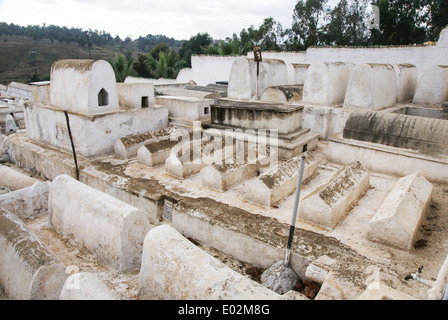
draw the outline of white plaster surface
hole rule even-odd
[[[35,183],[39,181],[14,169],[4,165],[0,164],[0,185],[7,186],[12,190],[17,190],[31,186]]]
[[[239,58],[233,63],[229,78],[228,92],[227,96],[231,99],[244,100],[250,100],[252,99],[259,100],[264,91],[269,87],[279,85],[285,85],[289,84],[288,77],[288,73],[286,64],[283,60],[273,59],[263,59],[263,61],[259,63],[259,74],[257,77],[257,63],[252,58]]]
[[[204,99],[192,97],[164,96],[159,96],[155,98],[156,104],[168,107],[169,113],[169,117],[175,119],[195,121],[201,121],[210,120],[210,105],[215,101],[211,99]],[[208,109],[206,114],[205,109]]]
[[[36,182],[31,186],[0,195],[0,207],[14,213],[22,219],[34,218],[37,216],[45,214],[48,212],[48,199],[50,184],[50,182]]]
[[[146,132],[157,129],[163,128],[168,126],[168,108],[161,105],[149,108],[131,109],[108,113],[100,116],[85,116],[74,113],[68,113],[71,131],[75,147],[77,153],[87,157],[102,155],[114,152],[114,145],[117,139],[128,135]],[[25,119],[28,137],[41,143],[48,144],[72,153],[72,149],[68,132],[65,116],[62,110],[39,104],[29,104],[25,109]]]
[[[397,78],[395,68],[390,64],[381,64],[368,63],[358,65],[352,70],[347,88],[346,95],[344,102],[344,108],[362,108],[372,110],[381,110],[393,106],[397,100]]]
[[[405,177],[398,180],[394,188],[388,195],[379,209],[370,221],[366,238],[369,240],[408,251],[412,249],[418,228],[425,215],[426,209],[430,201],[433,188],[432,184],[419,174],[416,173]]]
[[[414,104],[421,105],[439,105],[443,102],[448,100],[448,63],[445,65],[434,65],[429,67],[421,72],[419,76],[418,82],[413,101]]]
[[[50,97],[52,105],[73,112],[88,115],[105,113],[118,110],[119,104],[114,71],[109,63],[103,60],[92,61],[94,60],[71,59],[67,60],[58,60],[52,65],[50,77]],[[103,87],[108,92],[108,104],[104,106],[99,106],[98,101],[98,94]]]
[[[396,72],[397,82],[397,103],[408,101],[412,101],[414,96],[418,80],[418,73],[417,69],[415,65],[409,64],[394,64],[393,66]]]
[[[116,298],[106,286],[98,277],[91,273],[85,272],[78,272],[68,277],[63,286],[60,297],[60,300],[117,300]]]
[[[360,162],[356,161],[350,165],[345,167],[334,174],[328,181],[306,196],[300,202],[298,212],[298,217],[324,227],[333,228],[346,216],[352,205],[356,203],[369,186],[370,171],[364,168]]]
[[[207,299],[216,300],[245,299],[249,300],[262,299],[276,299],[280,296],[274,292],[230,269],[223,263],[197,247],[169,225],[162,225],[152,229],[145,237],[142,260],[139,278],[139,292],[142,299],[182,299],[203,300]]]
[[[154,83],[117,83],[117,92],[120,106],[133,109],[138,109],[145,106],[142,105],[142,97],[147,97],[147,103],[146,107],[154,106],[155,102],[154,97]]]
[[[352,63],[332,62],[320,62],[311,64],[306,73],[303,91],[303,102],[327,106],[337,104],[343,104],[351,71],[354,66]]]
[[[263,206],[270,207],[292,194],[296,190],[300,167],[301,155],[299,155],[264,173],[259,177],[248,184],[243,191],[243,198],[253,203]],[[303,176],[303,182],[312,177],[317,171],[317,167],[321,159],[315,156],[310,152],[305,152],[305,164]]]
[[[1,208],[0,210],[0,284],[4,289],[9,299],[16,300],[58,300],[63,285],[68,275],[65,272],[65,267],[59,260],[25,225],[17,216]]]
[[[54,229],[63,236],[71,239],[94,254],[101,262],[123,272],[137,270],[140,264],[142,246],[144,237],[151,227],[144,213],[140,210],[128,204],[84,184],[66,175],[60,175],[53,180],[50,190],[49,205],[50,222]]]

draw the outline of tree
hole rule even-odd
[[[157,58],[151,54],[143,54],[139,56],[138,61],[135,62],[133,66],[137,73],[140,77],[157,79],[162,78],[175,79],[183,66],[183,62],[175,51],[171,50],[166,51],[159,51]]]
[[[429,40],[433,41],[437,41],[439,37],[440,33],[444,28],[448,26],[448,0],[426,0],[426,3],[429,8],[428,15],[429,15],[428,20],[428,36]]]
[[[230,38],[225,41],[220,40],[218,44],[212,45],[208,47],[206,53],[211,55],[228,56],[246,55],[248,51],[250,51],[253,47],[253,43],[251,42],[244,45],[235,33],[232,38]]]
[[[372,29],[371,34],[371,44],[378,45],[396,45],[421,44],[427,40],[427,27],[425,26],[428,21],[428,16],[421,4],[421,0],[379,0],[374,4],[379,8],[380,14],[380,30]]]
[[[323,32],[321,39],[326,45],[349,46],[353,46],[366,45],[368,41],[368,29],[366,25],[367,17],[366,9],[368,0],[341,0],[329,13],[329,23],[323,27]]]
[[[127,76],[137,75],[133,69],[133,59],[131,56],[128,60],[124,55],[120,54],[115,57],[115,60],[111,61],[107,60],[111,65],[114,71],[117,83],[118,82],[124,82]]]
[[[267,51],[281,51],[283,48],[283,40],[284,32],[281,24],[273,19],[272,17],[267,17],[269,18],[265,18],[261,26],[257,30],[253,25],[248,28],[241,31],[240,36],[244,45],[247,46],[251,45],[253,47],[254,45],[261,46],[262,50]]]
[[[212,37],[207,33],[199,33],[196,35],[191,37],[189,40],[183,41],[181,46],[179,50],[179,54],[186,66],[191,67],[191,55],[196,54],[205,54],[207,49],[213,41]]]
[[[290,29],[287,29],[288,39],[286,43],[286,48],[289,50],[306,50],[308,47],[323,44],[322,35],[324,30],[323,23],[326,20],[328,11],[327,0],[299,0],[295,6],[293,13],[293,21]]]

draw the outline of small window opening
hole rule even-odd
[[[99,91],[98,96],[98,106],[107,106],[108,104],[108,92],[103,88]]]
[[[303,152],[306,152],[307,150],[307,145],[306,143],[303,147]]]
[[[145,96],[141,97],[141,107],[144,108],[148,107],[149,106],[148,97],[149,96]]]
[[[209,107],[205,107],[204,110],[204,114],[209,114]]]

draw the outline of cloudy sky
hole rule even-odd
[[[162,34],[179,40],[187,39],[200,32],[207,32],[215,39],[223,39],[251,26],[259,27],[265,18],[271,16],[285,28],[291,27],[293,9],[298,0],[152,0],[26,0],[0,0],[0,22],[12,23],[22,25],[42,25],[43,23],[69,27],[76,27],[108,32],[113,36],[118,35],[123,39],[130,35],[133,39],[150,34]]]

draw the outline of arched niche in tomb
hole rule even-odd
[[[98,106],[107,106],[109,104],[108,101],[109,100],[108,96],[108,92],[103,88],[99,91],[98,96]]]
[[[50,93],[51,105],[68,111],[74,113],[90,115],[106,113],[119,110],[119,106],[116,81],[114,72],[110,64],[103,60],[73,59],[57,60],[52,66],[50,78]]]

